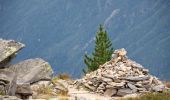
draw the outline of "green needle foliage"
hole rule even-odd
[[[102,25],[100,25],[99,29],[96,35],[95,43],[95,47],[94,51],[93,51],[91,56],[86,53],[85,52],[84,59],[84,63],[86,64],[87,68],[87,70],[83,70],[84,73],[90,72],[98,69],[99,65],[103,64],[107,61],[110,60],[113,50],[111,40],[110,40],[106,31]]]

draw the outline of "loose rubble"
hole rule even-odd
[[[168,90],[168,89],[157,77],[150,75],[148,70],[146,69],[141,65],[127,58],[126,53],[128,52],[124,49],[118,49],[120,50],[115,50],[112,56],[112,59],[99,67],[96,71],[88,73],[81,79],[75,82],[78,88],[83,87],[87,88],[91,91],[107,96],[124,96],[130,94],[142,93],[151,92],[160,92]]]

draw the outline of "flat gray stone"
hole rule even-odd
[[[164,85],[156,85],[158,86],[154,86],[153,85],[152,90],[156,92],[161,92],[167,89],[166,88]]]
[[[96,89],[96,87],[88,85],[89,84],[84,84],[84,86],[92,91],[95,91]]]
[[[134,85],[130,83],[127,84],[129,88],[133,90],[135,92],[137,92],[137,87]]]
[[[13,40],[6,40],[0,39],[0,68],[5,67],[6,64],[10,62],[11,58],[13,58],[13,57],[15,54],[16,53],[24,47],[25,45],[21,43],[17,42]]]
[[[148,76],[129,76],[131,77],[120,78],[122,79],[130,81],[136,81],[134,82],[141,81],[142,81],[150,79],[150,77]]]
[[[112,97],[110,96],[116,95],[117,91],[118,90],[113,88],[109,88],[105,90],[107,91],[104,92],[105,97],[106,96]]]
[[[134,92],[132,90],[127,88],[122,88],[124,89],[119,89],[117,93],[118,96],[124,96],[128,94],[132,94]]]
[[[0,96],[0,100],[23,100],[19,98],[18,98],[15,96],[9,96],[5,95],[7,96]]]

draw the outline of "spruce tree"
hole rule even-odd
[[[95,47],[94,51],[93,51],[91,56],[86,53],[85,52],[84,59],[84,63],[86,64],[87,68],[87,70],[83,70],[83,72],[90,72],[98,69],[99,65],[103,64],[107,61],[110,60],[113,50],[111,40],[110,40],[106,31],[102,25],[100,25],[99,29],[96,35],[95,42]]]

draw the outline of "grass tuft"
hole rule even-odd
[[[170,87],[170,82],[167,82],[166,85],[169,89]]]
[[[58,74],[58,78],[64,80],[70,80],[71,78],[71,76],[69,74],[65,73],[61,74]]]
[[[53,90],[52,89],[51,87],[47,86],[46,86],[43,84],[39,86],[36,90],[37,94],[45,94],[52,95]]]
[[[5,92],[1,90],[0,93],[0,95],[5,95]]]
[[[162,93],[148,93],[138,97],[134,98],[130,98],[120,99],[123,100],[170,100],[170,92],[164,92]]]

